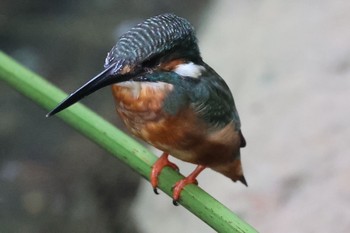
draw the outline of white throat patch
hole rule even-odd
[[[186,77],[196,78],[200,77],[203,71],[205,71],[205,67],[201,66],[202,65],[197,65],[192,62],[188,63],[182,64],[177,65],[175,69],[173,71],[182,76],[188,76]]]

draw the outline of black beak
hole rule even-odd
[[[55,108],[46,115],[48,117],[53,115],[65,109],[74,104],[86,96],[102,88],[111,84],[130,80],[130,75],[121,75],[120,72],[123,67],[122,63],[119,62],[112,64],[100,73],[85,84],[77,90],[71,94],[64,100]]]

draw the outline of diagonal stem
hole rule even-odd
[[[96,114],[81,104],[76,104],[63,112],[58,114],[58,117],[84,135],[107,150],[113,155],[125,163],[142,176],[148,180],[152,165],[156,161],[157,157],[149,152],[147,149],[104,120]],[[188,186],[182,190],[180,203],[186,208],[218,232],[249,233],[258,232],[238,217],[226,207],[212,197],[200,188],[196,186]],[[48,110],[52,109],[62,100],[67,96],[66,94],[36,74],[28,70],[0,51],[0,79],[39,105]],[[160,189],[170,196],[172,195],[171,189],[174,184],[183,177],[170,168],[165,168],[159,177],[160,183]]]

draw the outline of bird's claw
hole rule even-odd
[[[182,179],[175,183],[176,184],[172,187],[173,195],[173,203],[176,207],[178,205],[178,201],[180,198],[181,193],[185,186],[186,186],[190,184],[198,185],[198,182],[196,178],[201,171],[205,169],[205,166],[199,165],[190,175]]]
[[[178,201],[173,199],[173,204],[174,206],[178,206],[179,205]]]
[[[177,165],[173,163],[168,160],[168,155],[167,153],[163,153],[163,154],[153,165],[150,177],[150,181],[152,185],[154,193],[158,195],[159,193],[157,188],[158,186],[158,177],[165,166],[169,166],[170,167],[177,171],[179,171],[179,169]]]
[[[153,189],[153,190],[156,195],[160,195],[159,194],[157,187],[156,187],[154,188]]]

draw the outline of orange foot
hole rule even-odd
[[[158,194],[159,194],[157,190],[158,184],[158,177],[165,166],[168,166],[172,168],[177,171],[179,171],[179,169],[177,165],[173,163],[171,163],[168,159],[169,154],[164,152],[161,156],[154,164],[152,168],[150,180],[151,180],[151,184],[155,193]]]
[[[194,171],[188,176],[177,182],[173,187],[173,203],[176,207],[178,205],[178,201],[180,197],[180,195],[184,187],[189,184],[193,184],[197,185],[198,183],[196,179],[196,178],[206,167],[202,165],[198,165]]]

